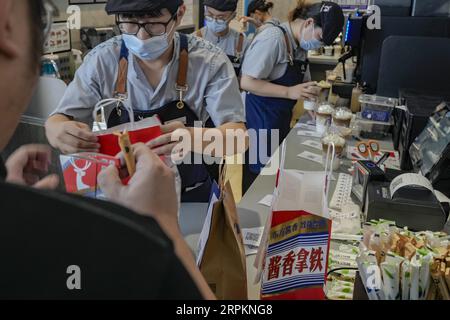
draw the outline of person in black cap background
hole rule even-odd
[[[245,55],[242,69],[241,88],[247,91],[246,100],[246,109],[247,127],[257,131],[261,129],[272,130],[279,130],[280,143],[285,139],[289,132],[294,108],[299,99],[316,100],[319,90],[315,82],[310,82],[311,78],[307,58],[307,51],[317,49],[323,46],[332,44],[343,29],[344,21],[343,11],[336,3],[299,0],[296,7],[290,14],[289,21],[280,25],[272,25],[257,34]],[[258,159],[257,164],[253,164],[244,169],[244,182],[243,189],[246,190],[259,173],[265,164],[262,159]],[[268,143],[267,150],[268,159],[276,147]],[[257,147],[250,144],[250,148]]]
[[[280,21],[272,16],[272,10],[274,6],[274,2],[269,2],[265,0],[254,0],[249,3],[247,10],[247,15],[240,18],[240,21],[244,23],[249,23],[253,25],[260,32],[262,27],[267,23],[278,24],[282,23]]]
[[[163,135],[148,144],[159,155],[171,156],[174,148],[179,141],[173,141],[173,132],[189,131],[190,139],[192,145],[183,148],[185,153],[192,151],[201,155],[210,143],[201,141],[193,141],[197,137],[219,130],[223,138],[223,145],[228,147],[226,130],[237,130],[246,133],[244,108],[233,66],[225,54],[218,48],[206,41],[191,35],[186,35],[176,32],[187,9],[182,0],[109,0],[106,6],[107,13],[116,16],[116,22],[122,34],[100,45],[90,52],[69,86],[57,109],[48,120],[46,124],[47,137],[52,146],[66,153],[74,153],[82,151],[96,151],[99,147],[95,136],[90,130],[93,121],[92,114],[94,107],[100,100],[108,98],[121,98],[124,105],[134,109],[136,120],[156,115],[163,121]],[[211,179],[217,178],[218,172],[217,166],[206,166],[202,164],[183,164],[178,166],[182,182],[182,202],[209,202]],[[124,107],[116,108],[116,102],[105,109],[108,127],[115,126],[129,121],[129,116]],[[218,158],[238,152],[224,148],[224,154],[213,154]],[[196,121],[202,122],[203,128],[193,130]]]
[[[226,53],[233,65],[238,76],[239,77],[242,60],[249,43],[245,34],[232,29],[230,26],[231,21],[236,17],[238,0],[204,0],[205,9],[205,27],[197,31],[195,34],[199,37],[203,38],[220,48]]]
[[[102,172],[100,183],[106,192],[117,202],[133,210],[114,204],[50,191],[58,186],[58,178],[54,176],[45,177],[50,159],[50,147],[30,145],[19,148],[4,164],[0,161],[0,250],[1,254],[0,273],[0,299],[190,299],[215,298],[198,269],[194,258],[179,229],[175,185],[173,172],[145,145],[136,145],[137,169],[135,177],[127,187],[121,184],[116,171],[110,168]],[[1,0],[0,5],[0,77],[9,81],[1,81],[0,86],[3,96],[0,102],[0,152],[4,149],[18,125],[21,115],[27,108],[39,78],[40,62],[45,36],[50,30],[53,4],[44,0]],[[79,281],[70,281],[75,269],[79,268]]]

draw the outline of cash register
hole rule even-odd
[[[402,227],[406,226],[412,230],[421,230],[442,231],[449,215],[448,214],[435,192],[431,183],[428,179],[421,175],[394,170],[383,171],[373,161],[366,161],[358,161],[355,166],[352,192],[361,203],[366,221],[381,219],[391,220],[396,222],[398,226]]]
[[[407,176],[402,175],[390,182],[382,182],[376,181],[369,183],[367,191],[365,216],[367,221],[381,219],[395,221],[399,227],[407,227],[411,230],[416,231],[426,230],[433,231],[442,231],[448,218],[448,213],[446,213],[441,203],[435,194],[433,189],[428,188],[421,184],[409,184],[404,180],[408,180]]]
[[[450,193],[450,106],[446,103],[442,103],[436,109],[425,128],[409,149],[414,166],[418,173],[407,173],[399,171],[385,173],[374,164],[369,162],[358,162],[355,166],[354,186],[353,191],[363,203],[366,220],[379,219],[385,219],[394,221],[401,227],[406,226],[413,230],[419,230],[442,231],[448,219],[448,205]]]

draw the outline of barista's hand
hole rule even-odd
[[[20,148],[11,155],[5,164],[7,171],[7,176],[6,181],[15,184],[31,186],[40,189],[48,189],[52,190],[57,188],[59,183],[59,179],[57,175],[50,175],[42,179],[40,177],[48,173],[49,164],[51,163],[51,148],[43,145],[25,145]]]
[[[162,134],[161,136],[149,142],[147,145],[155,153],[160,156],[171,156],[174,149],[180,142],[181,138],[189,133],[189,131],[182,122],[172,122],[172,123],[161,126]]]
[[[99,185],[108,198],[135,211],[140,214],[153,217],[162,225],[169,225],[173,223],[177,226],[178,203],[177,199],[175,177],[173,171],[167,166],[162,161],[156,154],[143,144],[135,144],[133,148],[137,163],[136,166],[136,172],[130,180],[128,185],[124,186],[121,181],[119,171],[115,166],[111,166],[102,171],[99,175],[98,179]]]
[[[98,152],[100,148],[97,137],[92,132],[89,126],[83,123],[72,121],[64,121],[60,122],[54,121],[48,121],[46,127],[47,138],[52,146],[60,150],[64,154],[70,154],[82,152]]]
[[[313,101],[317,100],[318,97],[320,93],[321,88],[317,86],[316,82],[306,82],[308,83],[304,83],[291,87],[288,88],[288,99],[293,100],[300,100],[300,99]]]

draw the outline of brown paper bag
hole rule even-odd
[[[225,170],[222,170],[219,180],[219,185],[214,184],[212,193],[218,196],[215,202],[213,196],[210,205],[210,215],[205,224],[204,231],[209,229],[209,235],[202,251],[202,256],[199,265],[201,271],[207,282],[218,299],[223,300],[247,300],[248,296],[247,288],[246,261],[242,235],[239,222],[236,205],[233,195],[230,183],[228,182],[224,184]]]

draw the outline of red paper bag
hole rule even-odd
[[[264,260],[261,293],[262,300],[289,299],[307,300],[326,299],[324,290],[328,263],[329,246],[331,235],[331,221],[329,217],[325,194],[326,176],[325,172],[304,172],[282,169],[279,175],[278,184],[273,204],[270,228],[267,239],[267,246]]]
[[[73,193],[93,198],[103,198],[103,193],[98,186],[97,181],[98,174],[105,168],[111,165],[114,165],[120,168],[120,161],[114,157],[104,155],[89,153],[82,153],[84,154],[66,155],[60,156],[60,160],[66,189],[67,193]]]
[[[261,299],[266,300],[284,299],[321,300],[325,299],[325,289],[327,274],[332,222],[329,215],[328,202],[328,195],[333,169],[332,164],[336,155],[336,149],[333,143],[328,150],[325,171],[319,172],[307,172],[284,169],[286,153],[286,141],[281,148],[281,161],[272,203],[271,214],[268,218],[259,250],[254,265],[258,270],[254,283],[261,282]]]
[[[141,143],[147,143],[161,135],[161,123],[157,117],[156,117],[147,118],[138,122],[125,124],[102,131],[97,132],[98,141],[101,146],[100,149],[100,154],[115,156],[121,152],[117,136],[113,133],[128,131],[130,138],[132,144]]]
[[[134,112],[131,108],[124,105],[129,113],[132,121],[106,130],[99,130],[106,127],[105,112],[104,108],[112,103],[122,103],[122,101],[115,99],[107,99],[99,102],[95,107],[93,113],[93,117],[95,121],[94,130],[97,136],[100,147],[100,152],[95,154],[89,153],[61,156],[60,160],[67,192],[83,195],[94,198],[105,198],[97,183],[98,175],[102,169],[111,165],[115,165],[120,169],[120,161],[115,158],[121,151],[118,136],[114,133],[121,132],[128,132],[132,144],[141,143],[147,143],[161,135],[161,122],[157,116],[147,118],[137,122],[134,121]],[[97,122],[99,110],[101,120]],[[128,179],[121,181],[127,185]]]

